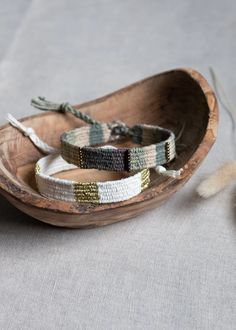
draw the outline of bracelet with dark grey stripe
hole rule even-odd
[[[96,120],[85,113],[80,111],[68,103],[63,103],[59,104],[54,102],[50,102],[43,97],[32,98],[31,104],[38,109],[45,111],[52,111],[56,112],[69,113],[87,123],[91,125],[73,130],[63,134],[61,137],[61,153],[63,158],[68,162],[81,168],[88,169],[92,168],[104,170],[123,171],[132,171],[141,170],[145,168],[154,168],[168,163],[175,158],[176,154],[175,147],[175,136],[173,132],[167,129],[157,126],[143,124],[130,127],[123,123],[118,121],[113,123],[102,123]],[[96,145],[108,143],[118,136],[129,137],[135,143],[142,146],[130,148],[105,149],[97,148]]]
[[[141,170],[145,168],[154,168],[160,165],[166,164],[175,158],[176,154],[175,145],[175,136],[172,131],[156,126],[143,124],[137,125],[122,131],[122,135],[130,138],[132,142],[141,145],[137,147],[109,149],[104,149],[96,147],[97,145],[111,142],[120,133],[109,124],[97,124],[89,126],[84,126],[64,133],[61,137],[61,155],[67,162],[75,165],[80,168],[87,169],[96,168],[94,169],[117,171],[134,171]]]

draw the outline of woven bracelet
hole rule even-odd
[[[129,148],[106,149],[91,147],[92,146],[110,142],[114,138],[114,134],[111,128],[106,124],[93,124],[95,125],[81,127],[62,134],[61,139],[61,155],[67,162],[85,169],[94,168],[103,170],[124,171],[134,171],[146,168],[152,168],[169,162],[176,156],[175,149],[175,135],[170,131],[157,126],[143,125],[136,125],[129,129],[129,134],[128,134],[133,142],[145,146]]]
[[[31,104],[37,108],[43,110],[70,113],[91,125],[69,131],[61,136],[61,155],[66,161],[79,167],[85,169],[93,168],[102,170],[125,171],[135,171],[147,168],[155,168],[161,165],[166,164],[175,158],[176,154],[175,147],[175,136],[173,132],[167,129],[162,128],[158,126],[146,125],[137,125],[130,127],[123,123],[118,122],[105,124],[97,121],[76,109],[67,103],[59,104],[50,102],[41,97],[32,100]],[[112,141],[117,136],[129,137],[133,142],[141,145],[141,147],[109,149],[104,149],[93,147],[94,146]]]
[[[59,172],[74,169],[77,167],[67,163],[63,159],[59,154],[52,154],[40,159],[36,164],[35,170],[37,186],[40,194],[48,198],[57,199],[69,202],[94,203],[113,203],[127,200],[141,193],[144,189],[148,187],[150,180],[150,173],[148,169],[145,169],[131,176],[118,180],[102,182],[79,182],[51,177],[55,174]]]

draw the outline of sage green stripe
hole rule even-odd
[[[91,125],[89,132],[89,145],[94,145],[99,144],[104,142],[104,138],[103,129],[102,125],[98,124],[94,124],[96,125]]]
[[[161,165],[166,163],[166,155],[165,144],[161,143],[162,144],[157,144],[156,147],[156,165]]]
[[[138,144],[142,144],[143,140],[142,133],[143,135],[143,125],[135,125],[132,129],[132,138],[133,142]]]
[[[76,130],[72,130],[68,132],[66,136],[66,141],[72,144],[76,144],[77,140],[77,135]]]
[[[147,167],[146,163],[145,154],[143,148],[134,148],[130,149],[130,157],[129,170],[132,171],[142,169]]]

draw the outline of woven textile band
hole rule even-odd
[[[124,201],[137,195],[146,188],[148,187],[150,180],[150,173],[148,169],[145,169],[131,176],[118,180],[102,182],[79,182],[51,177],[55,174],[59,172],[74,169],[77,167],[67,163],[63,159],[59,154],[52,154],[40,159],[36,164],[35,170],[37,186],[40,193],[47,198],[57,199],[69,202],[94,203],[110,203]]]
[[[106,149],[98,148],[93,146],[105,143],[112,141],[117,133],[109,124],[97,124],[81,127],[62,134],[61,139],[61,156],[69,163],[84,169],[94,168],[103,170],[122,171],[135,171],[147,168],[151,168],[168,163],[175,158],[176,154],[175,147],[175,134],[169,130],[157,126],[147,125],[136,125],[127,129],[127,134],[122,134],[130,137],[133,142],[142,145],[139,147],[128,148]]]
[[[91,168],[120,171],[134,171],[146,168],[150,168],[165,164],[175,158],[175,136],[170,130],[164,129],[158,126],[142,125],[137,125],[130,127],[121,122],[110,123],[104,124],[96,120],[68,103],[63,103],[59,104],[54,102],[50,102],[43,97],[32,98],[31,104],[38,109],[45,111],[52,111],[56,112],[69,113],[87,123],[91,125],[90,127],[85,127],[73,130],[62,135],[61,140],[61,153],[63,158],[70,163],[85,169]],[[144,147],[126,148],[119,148],[116,150],[103,150],[92,147],[92,146],[108,142],[116,135],[130,137],[134,143],[140,144]]]

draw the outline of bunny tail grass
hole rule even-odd
[[[236,179],[236,161],[235,161],[224,164],[223,166],[222,166],[212,174],[199,185],[197,189],[197,193],[202,197],[204,198],[208,198],[216,194],[225,188],[232,182]]]

